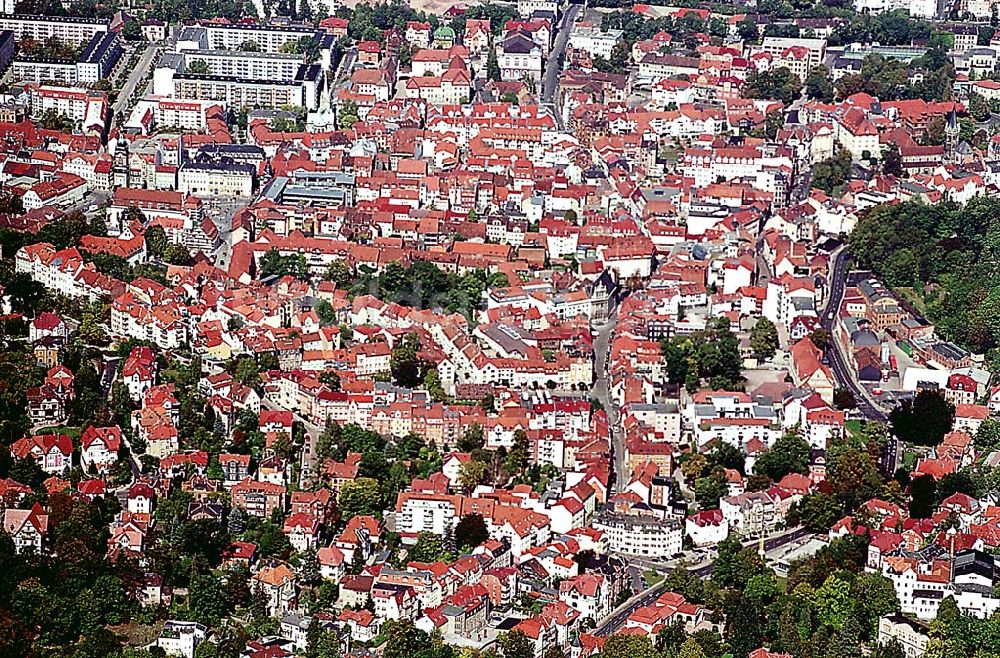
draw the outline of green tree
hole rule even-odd
[[[503,658],[532,658],[534,654],[533,648],[524,633],[518,630],[513,630],[502,635],[497,639],[502,652]]]
[[[233,365],[233,379],[242,384],[254,388],[260,384],[259,368],[253,357],[245,356],[237,359]]]
[[[459,481],[463,490],[467,493],[471,493],[478,485],[483,483],[486,479],[488,469],[487,465],[480,461],[476,460],[470,460],[461,466],[459,473]]]
[[[412,561],[426,563],[435,562],[448,556],[443,547],[441,538],[435,534],[423,531],[418,534],[416,542],[413,547],[409,550],[408,559]]]
[[[289,275],[305,281],[308,275],[308,267],[304,254],[290,254],[284,257],[274,248],[265,253],[260,262],[259,273],[261,278],[276,277],[281,277]]]
[[[755,473],[766,475],[776,482],[789,473],[808,473],[811,445],[795,432],[790,432],[778,439],[770,449],[755,462],[754,469]]]
[[[786,67],[780,67],[770,71],[750,73],[743,93],[747,98],[768,99],[776,99],[788,105],[800,97],[802,88],[800,80]]]
[[[821,622],[839,630],[853,611],[855,602],[851,595],[851,584],[834,573],[826,579],[822,586],[816,593],[816,611]]]
[[[1000,449],[1000,420],[993,418],[988,418],[982,422],[977,431],[975,437],[975,446],[977,450],[984,454],[990,451]]]
[[[456,445],[457,449],[462,452],[466,452],[470,453],[476,450],[483,449],[484,443],[483,428],[477,423],[473,423],[466,428]]]
[[[647,635],[629,634],[613,634],[607,638],[603,648],[599,654],[601,658],[658,658],[658,653]]]
[[[343,517],[348,518],[360,515],[380,515],[381,511],[380,505],[381,501],[379,483],[376,479],[366,477],[362,477],[345,483],[342,487],[338,499],[338,505]]]
[[[321,299],[316,303],[315,310],[322,326],[330,326],[336,323],[336,315],[331,305],[327,300]]]
[[[186,63],[186,72],[190,74],[210,74],[210,68],[207,62],[202,59],[194,59]]]
[[[209,574],[197,575],[192,579],[189,594],[189,606],[191,613],[195,620],[209,626],[215,626],[228,611],[227,601],[217,578]]]
[[[951,430],[955,413],[955,406],[947,401],[941,391],[928,389],[922,389],[913,400],[904,400],[901,405],[891,412],[889,418],[893,431],[900,439],[917,445],[932,446],[939,444],[947,432]]]
[[[738,340],[731,330],[727,318],[715,318],[710,320],[705,330],[688,335],[678,335],[661,342],[661,353],[665,359],[668,378],[671,383],[686,386],[693,394],[705,380],[714,389],[734,390],[740,387],[743,381],[741,359]]]
[[[383,653],[383,658],[412,658],[421,654],[427,645],[428,639],[427,634],[415,627],[412,621],[407,620],[391,621],[385,622],[382,634],[386,638]]]
[[[193,262],[193,258],[189,249],[185,246],[181,244],[174,244],[168,246],[164,254],[164,258],[166,262],[172,265],[185,266],[190,266]]]
[[[347,99],[340,103],[338,111],[338,124],[341,129],[350,129],[359,121],[359,117],[357,104],[353,100]]]
[[[765,317],[760,317],[752,328],[750,338],[751,349],[759,360],[767,360],[774,356],[779,344],[777,329],[773,323]]]
[[[903,161],[897,144],[890,144],[883,154],[882,167],[883,174],[899,177],[904,176]]]
[[[910,490],[909,513],[914,518],[930,518],[936,509],[937,499],[937,484],[932,475],[924,474],[913,479],[910,483]]]
[[[818,100],[825,103],[829,103],[833,101],[835,92],[829,71],[825,66],[819,65],[811,69],[806,79],[805,86],[806,94],[808,98]]]
[[[976,121],[984,121],[990,117],[991,113],[989,104],[983,96],[977,93],[973,93],[969,95],[968,105],[967,105],[969,112]]]
[[[847,181],[851,171],[852,159],[850,152],[843,150],[834,156],[817,164],[813,169],[812,186],[823,190],[828,193],[833,193],[835,189]]]
[[[843,509],[836,497],[830,494],[819,492],[809,494],[799,501],[790,519],[798,522],[814,532],[826,532],[843,516]]]
[[[152,226],[147,228],[143,236],[146,244],[147,252],[150,258],[157,259],[161,258],[164,254],[168,244],[167,238],[163,228],[160,226]]]
[[[717,467],[708,476],[696,478],[694,485],[695,497],[698,502],[701,509],[713,509],[718,507],[720,499],[728,494],[728,485],[723,470]]]
[[[706,654],[699,643],[692,637],[688,637],[681,645],[678,654],[678,658],[707,658]]]
[[[477,547],[489,538],[489,533],[485,522],[483,518],[480,514],[472,513],[463,516],[456,525],[454,532],[455,542],[458,548],[462,549],[466,548],[471,549]]]
[[[329,265],[324,275],[325,280],[334,282],[338,288],[344,288],[350,285],[354,280],[354,274],[351,270],[346,261],[342,260],[336,260]]]
[[[881,574],[864,572],[857,575],[851,586],[851,596],[855,602],[859,620],[863,624],[865,633],[870,637],[877,637],[879,619],[888,614],[899,611],[900,605],[895,589],[891,581]]]
[[[493,48],[491,47],[488,52],[486,68],[486,76],[488,80],[496,82],[500,81],[500,71],[497,57]]]
[[[750,43],[756,43],[760,35],[758,27],[755,21],[748,16],[737,24],[737,30],[740,37],[743,40]]]
[[[430,364],[420,356],[420,343],[419,336],[415,333],[410,333],[392,349],[390,357],[390,370],[395,383],[408,388],[415,388],[420,385]]]

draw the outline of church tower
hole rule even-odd
[[[114,156],[112,169],[113,179],[113,185],[116,187],[130,187],[129,147],[128,142],[124,137],[119,137],[117,141]]]
[[[953,108],[947,116],[944,137],[944,152],[943,156],[946,163],[955,163],[957,160],[957,148],[959,141],[960,128],[958,122],[956,110]]]

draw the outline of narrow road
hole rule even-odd
[[[631,598],[612,612],[607,619],[597,626],[593,631],[594,635],[606,637],[621,629],[630,615],[639,608],[650,605],[665,591],[665,579]],[[803,538],[811,534],[806,528],[797,528],[781,535],[765,539],[764,544],[765,553],[781,548],[790,543]],[[688,571],[693,575],[699,578],[706,579],[711,575],[713,567],[713,560],[709,559],[698,564],[688,567]],[[678,564],[652,563],[647,563],[639,559],[629,558],[643,566],[649,566],[659,571],[668,571]],[[742,543],[748,547],[756,546],[758,541],[746,540]]]
[[[830,293],[820,322],[822,327],[830,332],[832,345],[826,351],[831,370],[840,385],[851,392],[857,404],[857,409],[866,419],[881,422],[887,421],[887,415],[873,404],[869,398],[867,392],[856,380],[851,373],[850,366],[834,336],[834,320],[840,308],[846,290],[847,264],[850,258],[849,253],[845,247],[835,254],[830,277]]]
[[[625,470],[625,453],[617,406],[610,400],[608,372],[611,345],[617,324],[618,308],[617,303],[612,309],[604,325],[599,328],[594,341],[595,365],[595,379],[591,394],[601,403],[608,415],[612,456],[611,491],[617,491],[618,483],[627,477]]]
[[[333,79],[333,89],[336,90],[350,74],[352,70],[354,62],[357,56],[357,48],[353,46],[345,50],[337,67]]]
[[[556,96],[563,57],[575,19],[582,5],[570,4],[564,14],[559,24],[555,42],[547,57],[541,91],[540,104],[549,108],[553,115],[559,130],[563,128],[561,116],[556,105]]]
[[[553,103],[558,83],[560,71],[560,62],[566,49],[570,32],[581,5],[574,4],[569,6],[560,21],[555,42],[547,57],[541,96],[542,104]]]
[[[131,72],[126,83],[122,88],[116,101],[113,107],[114,113],[122,113],[127,109],[130,101],[138,85],[146,74],[158,50],[157,46],[153,44],[149,44],[143,53],[136,68]]]
[[[317,447],[319,437],[325,429],[311,422],[293,410],[293,419],[301,423],[304,429],[305,439],[300,461],[299,486],[306,486],[317,470],[316,457]],[[261,402],[262,408],[274,411],[283,411],[287,410],[272,403],[265,398]]]

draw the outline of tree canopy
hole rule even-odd
[[[878,206],[863,214],[848,241],[858,269],[871,269],[886,285],[894,288],[911,287],[923,301],[928,317],[942,337],[977,352],[986,353],[1000,345],[1000,244],[1000,225],[995,218],[1000,215],[1000,200],[977,196],[963,207],[946,201],[932,206],[914,202]],[[989,361],[992,370],[997,366]]]

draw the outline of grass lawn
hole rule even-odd
[[[134,622],[126,625],[112,626],[111,630],[122,637],[126,645],[132,647],[145,646],[156,640],[160,633],[163,627],[163,622],[159,621],[148,625]]]
[[[644,571],[644,578],[648,585],[651,586],[657,584],[663,580],[663,575],[657,571],[652,569]]]
[[[863,421],[859,419],[851,419],[846,421],[845,426],[847,431],[852,437],[856,437],[860,434],[862,427]]]
[[[36,435],[49,434],[64,434],[75,440],[80,438],[80,437],[84,428],[78,427],[52,426],[39,429],[35,433]]]
[[[917,453],[912,450],[905,450],[902,457],[902,463],[907,472],[911,472],[915,466],[916,461],[918,457]]]

